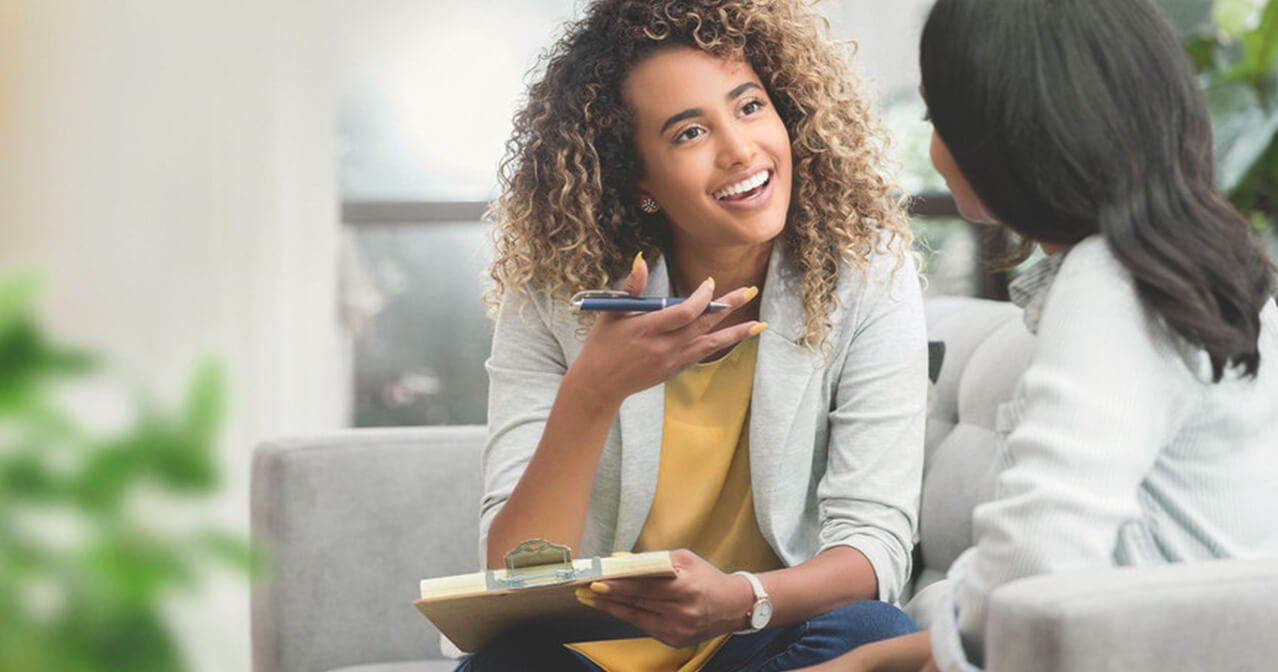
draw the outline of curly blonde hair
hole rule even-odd
[[[747,61],[761,79],[791,138],[793,162],[792,198],[781,241],[800,274],[805,321],[801,344],[812,349],[823,345],[830,329],[841,259],[864,271],[872,251],[892,249],[899,269],[912,243],[903,197],[895,194],[885,176],[887,137],[871,114],[849,62],[850,49],[840,49],[829,35],[828,23],[800,0],[596,0],[543,55],[544,75],[529,88],[526,105],[517,114],[500,171],[501,194],[491,209],[495,255],[489,271],[494,283],[484,298],[494,308],[511,292],[527,295],[531,288],[564,297],[580,289],[605,287],[626,274],[637,251],[654,260],[670,243],[669,225],[663,215],[640,212],[635,185],[644,171],[633,137],[632,113],[622,98],[622,83],[632,67],[656,51],[673,46],[697,47],[718,57]]]

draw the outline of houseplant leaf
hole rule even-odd
[[[1249,83],[1226,77],[1211,77],[1205,91],[1215,133],[1216,171],[1218,188],[1225,192],[1232,192],[1255,165],[1278,135],[1278,104],[1263,105],[1255,89]]]

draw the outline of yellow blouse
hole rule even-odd
[[[634,551],[689,548],[723,571],[761,572],[776,569],[782,564],[759,531],[754,512],[749,461],[748,420],[758,337],[751,337],[717,360],[695,365],[666,383],[663,437],[657,488],[652,505]],[[690,647],[675,650],[649,638],[603,641],[567,645],[610,672],[690,672],[699,669],[730,636],[724,635]]]

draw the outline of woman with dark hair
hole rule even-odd
[[[981,664],[988,596],[995,587],[1024,576],[1091,567],[1278,555],[1278,324],[1273,268],[1242,218],[1213,190],[1212,135],[1203,97],[1167,22],[1146,0],[939,0],[930,14],[921,41],[922,88],[934,128],[932,160],[949,185],[965,219],[1000,223],[1049,255],[1015,280],[1011,291],[1036,339],[1034,354],[1012,400],[999,410],[1004,463],[994,498],[973,513],[974,545],[954,563],[946,584],[937,584],[930,631],[869,645],[814,670],[912,669],[970,670]]]
[[[804,0],[597,0],[550,50],[519,114],[501,171],[490,298],[497,305],[481,515],[482,550],[492,568],[519,542],[537,537],[569,546],[580,556],[674,548],[675,579],[601,581],[578,594],[581,602],[634,625],[646,637],[579,643],[583,633],[518,630],[499,638],[462,663],[462,670],[783,670],[827,660],[859,643],[911,632],[914,624],[894,605],[910,572],[921,473],[927,354],[919,288],[905,211],[883,176],[883,138],[856,86],[846,56]],[[568,300],[576,291],[609,287],[637,295],[685,297],[683,304],[641,315],[571,313]],[[718,284],[725,310],[705,312]]]

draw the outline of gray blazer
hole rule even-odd
[[[880,599],[896,602],[910,572],[922,472],[927,360],[924,318],[916,270],[908,255],[898,269],[894,254],[874,254],[864,272],[844,264],[838,285],[839,304],[831,316],[828,352],[814,352],[797,345],[804,323],[798,274],[779,243],[774,246],[760,300],[761,318],[771,327],[761,334],[754,376],[749,431],[751,475],[758,529],[787,567],[799,564],[830,547],[853,546],[868,558],[876,574]],[[553,301],[540,292],[527,302],[508,298],[498,313],[488,371],[490,378],[488,420],[489,434],[483,457],[484,485],[480,522],[480,558],[484,557],[488,528],[517,483],[537,445],[563,375],[582,348],[584,332],[564,301]],[[664,384],[629,396],[611,427],[598,464],[579,556],[631,550],[647,517],[655,493],[662,446]],[[644,295],[665,297],[670,289],[663,260],[655,261]]]

